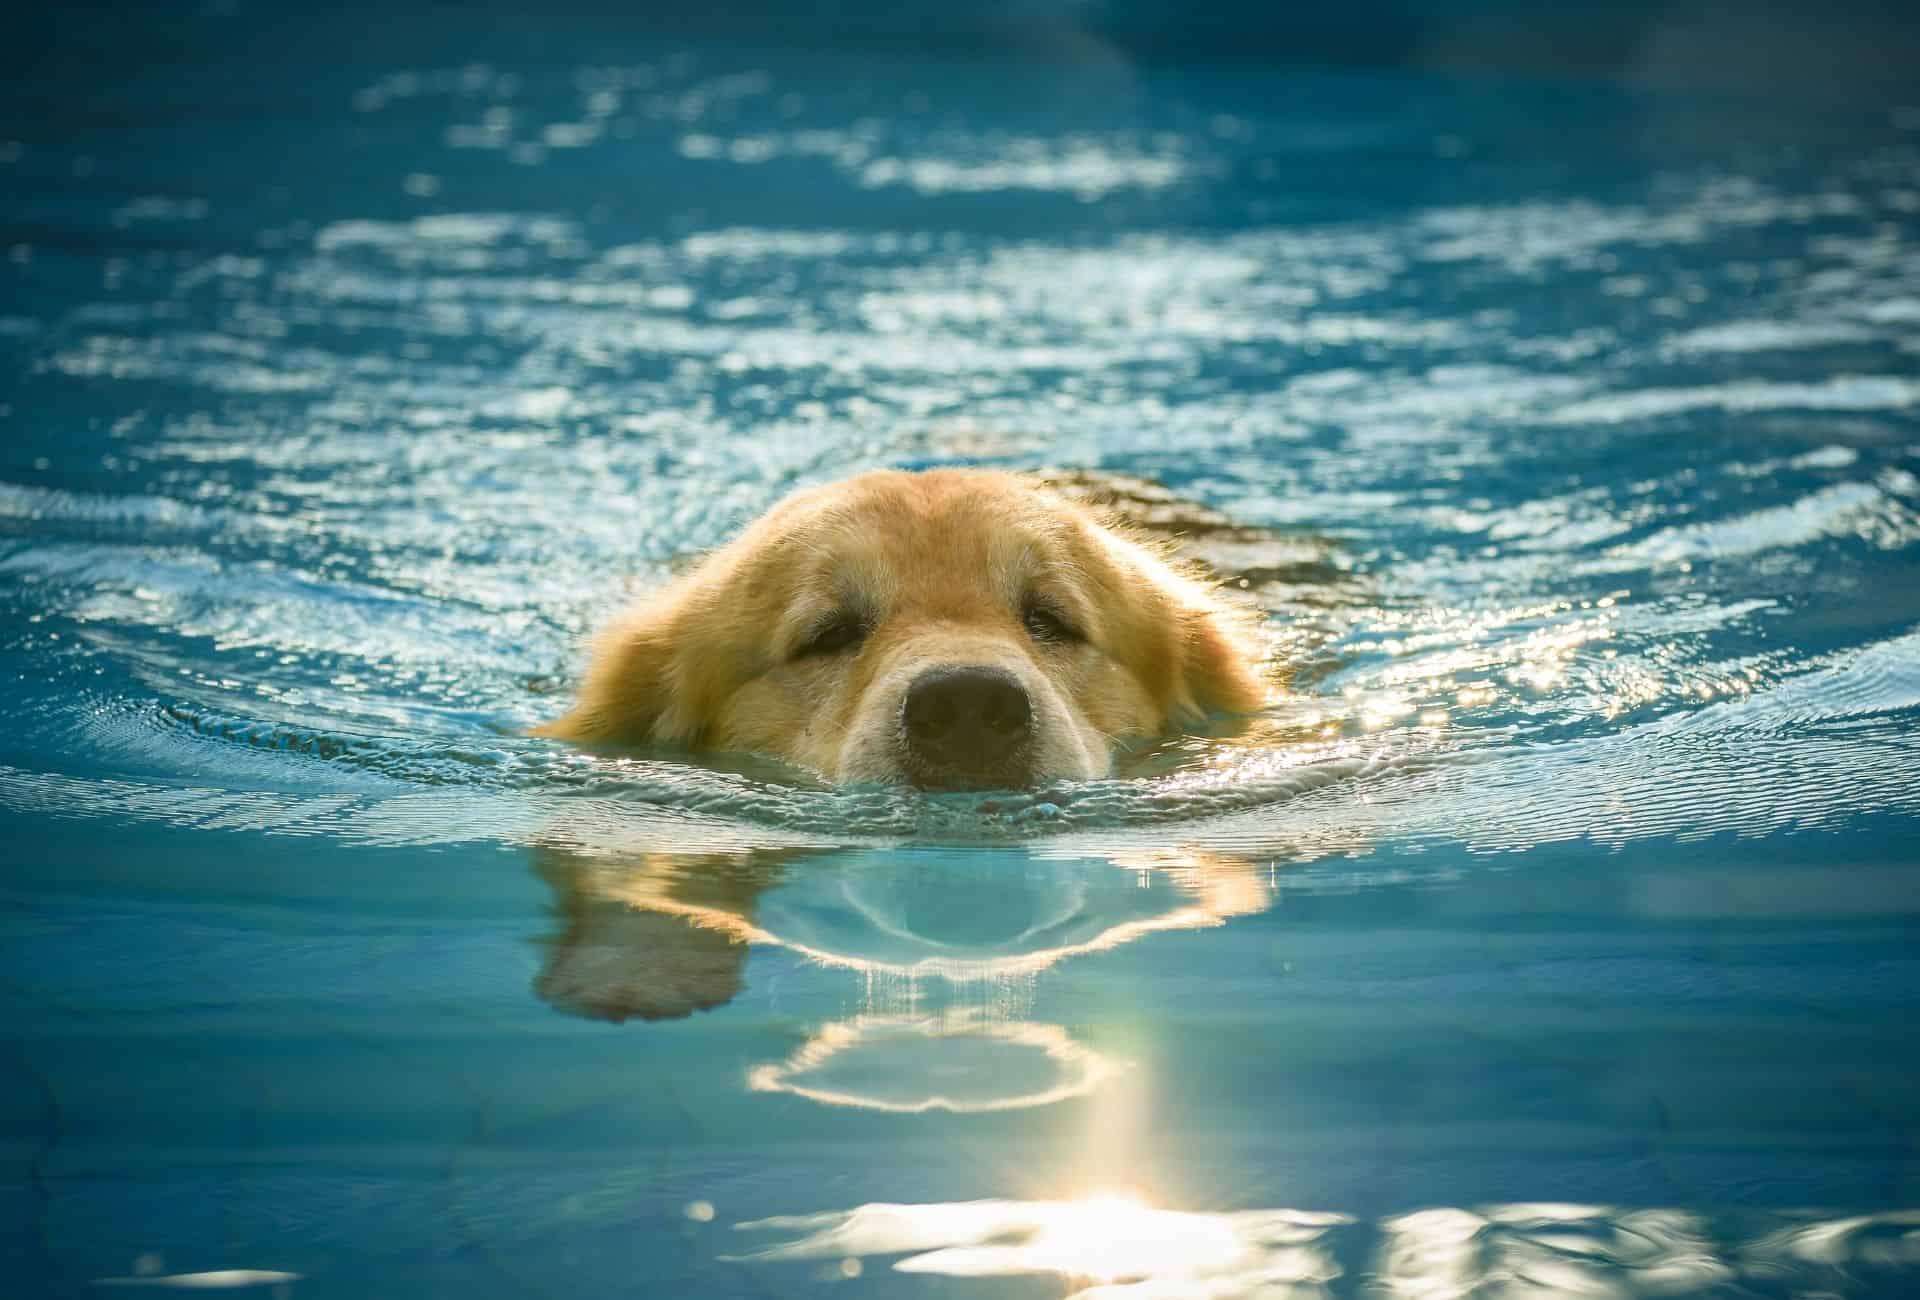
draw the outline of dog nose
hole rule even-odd
[[[1033,717],[1028,693],[1008,670],[984,667],[948,667],[925,672],[910,685],[903,705],[902,724],[913,776],[920,785],[947,788],[1025,785]]]

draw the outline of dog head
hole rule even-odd
[[[1018,476],[976,469],[918,473],[879,471],[791,496],[666,589],[632,609],[599,636],[577,706],[536,733],[582,741],[665,742],[774,755],[838,782],[902,782],[943,789],[1027,786],[1048,778],[1104,776],[1116,744],[1207,717],[1257,709],[1264,693],[1234,613],[1152,547],[1107,526],[1094,513]]]

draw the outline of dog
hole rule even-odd
[[[836,784],[905,784],[928,790],[1008,789],[1109,775],[1117,752],[1148,737],[1260,709],[1268,696],[1248,618],[1195,569],[1085,500],[1029,477],[976,468],[914,472],[880,470],[793,494],[654,596],[641,600],[599,634],[574,708],[533,733],[583,744],[659,744],[770,755]]]

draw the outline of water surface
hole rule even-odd
[[[5,1201],[0,1240],[20,1294],[91,1294],[96,1283],[282,1288],[295,1295],[670,1295],[1904,1295],[1920,1283],[1913,1018],[1920,995],[1920,102],[1874,86],[1783,93],[1582,69],[1434,71],[1396,57],[1314,68],[1204,44],[1148,58],[1128,24],[1049,27],[1047,41],[836,49],[579,14],[331,25],[249,11],[126,12],[85,43],[48,17],[49,56],[0,90],[0,649]],[[1196,737],[1135,758],[1115,779],[984,798],[823,788],[753,761],[585,754],[520,734],[563,708],[587,629],[792,489],[870,467],[961,463],[1139,475],[1233,525],[1194,544],[1258,604],[1292,685],[1256,742]]]

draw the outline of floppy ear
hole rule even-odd
[[[741,656],[738,647],[726,641],[724,622],[713,617],[714,608],[724,605],[726,570],[709,562],[655,596],[629,609],[594,638],[588,668],[574,707],[561,718],[533,729],[533,735],[583,742],[699,744],[725,696]]]
[[[662,590],[632,606],[593,638],[589,663],[576,703],[565,716],[531,730],[533,735],[583,742],[701,744],[728,696],[763,661],[766,618],[743,613],[764,583],[751,561],[781,529],[785,512],[778,506],[726,547],[710,554]]]
[[[1118,639],[1140,656],[1134,672],[1154,693],[1166,724],[1198,721],[1214,714],[1242,714],[1256,711],[1267,703],[1267,688],[1259,670],[1249,618],[1220,597],[1212,584],[1196,577],[1157,548],[1107,524],[1098,527],[1119,570],[1119,579],[1111,592],[1115,608],[1124,611]]]
[[[578,742],[605,741],[636,743],[673,738],[662,725],[670,711],[675,677],[671,607],[661,600],[634,607],[594,637],[588,669],[573,708],[561,718],[534,728],[529,734]]]
[[[1182,609],[1181,679],[1184,695],[1197,715],[1252,713],[1265,705],[1268,691],[1256,666],[1256,654],[1243,618],[1208,590],[1200,588],[1205,605],[1189,605]]]

